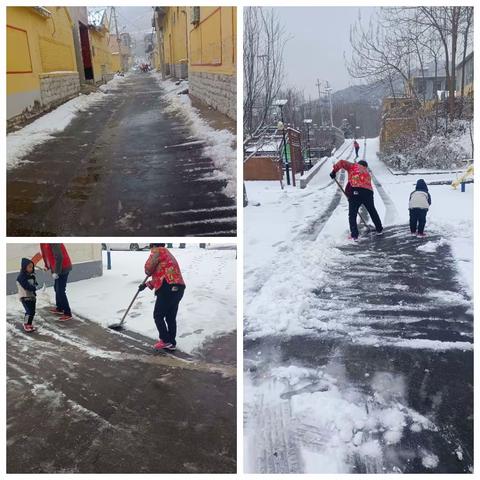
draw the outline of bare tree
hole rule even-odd
[[[255,7],[247,7],[244,12],[244,131],[246,136],[251,136],[260,128],[265,125],[271,113],[272,102],[277,96],[282,84],[284,76],[283,53],[285,45],[288,39],[284,29],[274,9]]]

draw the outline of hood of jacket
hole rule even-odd
[[[26,267],[31,263],[33,264],[32,260],[27,258],[22,258],[21,263],[21,271],[26,273]],[[32,274],[34,272],[35,266],[33,266]]]
[[[419,179],[416,184],[416,190],[427,192],[428,192],[428,188],[426,183],[423,179]]]

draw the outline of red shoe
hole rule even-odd
[[[170,344],[169,344],[160,339],[159,341],[154,344],[154,349],[158,350],[166,348],[168,345],[172,345]]]
[[[36,330],[36,329],[33,325],[26,323],[22,325],[24,326],[23,327],[25,332],[32,332]]]
[[[423,238],[427,236],[425,233],[417,233],[417,237],[419,238]]]
[[[52,313],[58,314],[59,315],[63,315],[64,313],[64,312],[60,310],[55,307],[51,308],[48,310]]]
[[[68,321],[68,320],[72,319],[72,315],[68,315],[64,314],[59,318],[59,321]]]

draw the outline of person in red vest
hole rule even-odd
[[[359,155],[358,155],[360,147],[359,143],[355,140],[354,141],[354,145],[353,143],[354,147],[356,156],[357,159]]]
[[[346,170],[348,174],[348,182],[346,191],[349,203],[349,222],[351,234],[351,239],[356,241],[359,235],[357,223],[357,217],[360,206],[363,204],[367,210],[376,228],[377,234],[383,233],[383,227],[379,216],[374,204],[374,195],[370,173],[368,169],[368,164],[364,159],[356,163],[352,163],[345,160],[340,160],[334,166],[330,176],[333,180],[336,176],[336,173],[342,169]]]
[[[185,285],[178,262],[170,251],[165,247],[165,243],[150,244],[151,251],[150,255],[145,264],[145,274],[152,277],[150,281],[141,284],[138,288],[141,291],[148,287],[155,290],[156,300],[154,311],[154,318],[159,334],[159,341],[155,343],[154,348],[158,350],[163,349],[172,351],[176,349],[176,337],[177,327],[176,318],[179,304],[184,294]]]
[[[50,271],[54,280],[54,287],[56,298],[56,306],[50,310],[54,313],[60,315],[59,321],[65,321],[70,320],[72,316],[66,292],[66,287],[69,274],[72,269],[72,263],[64,244],[54,244],[42,243],[40,246],[42,256],[46,269]]]

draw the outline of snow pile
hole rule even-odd
[[[445,169],[460,168],[465,166],[465,161],[473,158],[472,145],[473,128],[467,120],[455,120],[446,127],[440,127],[435,131],[430,123],[431,119],[426,121],[425,125],[419,127],[419,131],[412,134],[408,134],[395,140],[393,145],[389,147],[387,152],[380,154],[383,160],[392,167],[406,172],[414,168],[434,168]]]
[[[427,417],[408,407],[408,394],[405,380],[401,375],[378,371],[360,388],[353,386],[341,375],[332,376],[326,370],[344,371],[344,366],[333,366],[339,360],[331,359],[332,364],[318,369],[295,366],[272,368],[269,388],[248,383],[245,410],[249,412],[256,412],[264,417],[278,418],[278,427],[288,431],[288,436],[295,439],[301,457],[298,461],[307,473],[339,473],[352,472],[352,464],[360,462],[375,472],[382,472],[384,459],[389,457],[388,451],[400,443],[404,435],[412,439],[409,458],[417,457],[427,463],[426,468],[434,468],[435,455],[426,453],[420,446],[425,431],[438,431],[437,426]],[[263,426],[256,423],[259,417],[247,417],[245,436],[250,440],[246,443],[247,453],[250,446],[261,452],[267,446],[263,444],[266,432],[258,430]],[[255,472],[255,466],[250,464],[249,469]],[[417,436],[418,442],[413,441]]]
[[[116,74],[115,74],[113,78],[108,82],[100,86],[99,85],[99,90],[105,93],[109,93],[109,91],[116,89],[122,83],[133,73],[129,72],[128,72],[122,75]]]
[[[235,142],[237,141],[235,135],[225,129],[218,130],[209,125],[207,121],[201,116],[198,110],[192,106],[189,96],[181,93],[188,88],[188,82],[184,81],[176,85],[175,82],[168,80],[163,81],[159,73],[153,73],[160,87],[165,91],[167,100],[170,104],[170,111],[182,115],[189,124],[192,134],[199,139],[204,140],[206,144],[203,148],[206,156],[212,159],[216,168],[216,173],[218,178],[228,181],[224,191],[227,196],[234,198],[236,195],[236,173],[237,167]]]
[[[80,95],[64,103],[57,108],[39,118],[23,128],[7,135],[7,168],[9,169],[17,166],[27,161],[23,159],[29,153],[38,145],[51,139],[55,133],[63,131],[71,122],[78,113],[87,110],[93,105],[100,103],[106,98],[104,92],[95,92],[88,95],[78,94]],[[125,79],[125,77],[116,77],[106,84],[108,85],[112,82],[116,85]]]
[[[179,263],[187,286],[178,310],[177,323],[178,328],[177,341],[180,350],[191,353],[201,348],[204,342],[221,335],[236,331],[236,252],[232,250],[207,250],[192,246],[185,249],[172,250]],[[106,253],[104,253],[104,272],[103,276],[67,284],[67,293],[73,313],[106,326],[119,321],[145,276],[143,268],[149,252],[112,251],[111,255],[112,261],[112,270],[106,270]],[[157,340],[158,334],[153,318],[153,310],[156,298],[153,292],[147,289],[140,293],[126,320],[126,328]],[[23,319],[22,307],[16,295],[9,295],[7,306],[8,312]],[[52,287],[38,293],[39,307],[43,305],[52,305],[54,301],[54,293]],[[73,346],[85,349],[84,340],[71,334],[69,340]],[[42,335],[58,335],[55,331],[40,326]],[[108,353],[96,351],[95,346],[88,346],[96,356]]]

